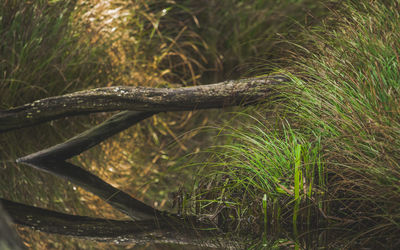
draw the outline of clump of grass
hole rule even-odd
[[[210,213],[218,213],[224,208],[229,208],[229,218],[239,221],[253,217],[259,218],[264,224],[264,228],[282,223],[287,223],[292,219],[294,225],[307,218],[307,213],[313,208],[314,215],[317,210],[322,211],[321,203],[324,185],[324,172],[320,157],[321,149],[319,139],[315,134],[305,135],[294,129],[283,119],[278,127],[274,127],[262,120],[260,115],[258,119],[249,115],[242,114],[237,117],[249,121],[238,126],[225,128],[221,131],[219,139],[225,141],[222,145],[212,147],[207,151],[206,162],[201,163],[202,169],[201,179],[197,181],[196,192],[198,196],[193,198],[197,204],[198,210]]]
[[[293,95],[293,90],[286,91],[290,97],[287,101],[293,115],[301,125],[300,131],[313,131],[321,136],[321,144],[324,151],[323,156],[327,163],[325,168],[329,173],[328,184],[331,196],[335,201],[331,208],[330,214],[355,223],[359,235],[353,238],[363,238],[380,237],[389,242],[400,231],[400,189],[400,108],[400,57],[400,34],[396,28],[400,25],[398,8],[400,2],[356,2],[348,1],[341,12],[334,15],[338,27],[333,29],[329,26],[323,26],[318,30],[309,34],[313,45],[298,64],[297,71],[306,78],[302,80],[294,79],[298,88],[297,95]]]

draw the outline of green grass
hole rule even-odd
[[[206,163],[195,164],[191,166],[202,167],[202,177],[197,183],[199,190],[203,186],[212,186],[207,190],[198,192],[200,197],[194,197],[195,202],[199,203],[200,207],[209,212],[224,206],[231,208],[231,215],[238,220],[252,216],[263,218],[265,226],[277,221],[285,222],[292,216],[287,213],[293,214],[293,222],[297,222],[297,216],[305,217],[303,206],[313,204],[317,210],[318,203],[316,199],[323,191],[324,185],[319,181],[325,178],[318,174],[323,173],[323,167],[319,160],[320,154],[319,138],[314,135],[304,135],[291,128],[285,120],[281,120],[280,129],[276,130],[251,115],[241,114],[234,119],[248,120],[248,122],[223,129],[218,140],[225,141],[223,145],[211,147],[202,158],[207,159]],[[288,203],[280,208],[275,207],[277,200]],[[283,214],[277,210],[284,210]]]
[[[274,117],[278,121],[263,118],[251,124],[252,116],[247,119],[251,125],[223,130],[223,145],[211,148],[207,163],[201,164],[208,174],[201,173],[201,183],[211,183],[212,188],[205,189],[204,193],[197,191],[204,197],[211,197],[205,203],[204,198],[196,200],[206,208],[212,203],[228,205],[238,214],[238,218],[263,214],[265,210],[261,203],[264,192],[269,199],[275,198],[279,200],[283,218],[291,217],[294,227],[300,221],[310,224],[316,215],[320,215],[335,225],[345,224],[344,228],[350,232],[342,239],[349,244],[382,244],[390,247],[400,230],[400,122],[400,42],[398,1],[385,2],[367,1],[345,1],[339,11],[335,11],[322,25],[304,31],[304,45],[293,48],[292,66],[288,70],[293,81],[285,88],[280,88],[282,98],[273,112],[279,112]],[[269,107],[258,109],[270,115],[272,111]],[[220,180],[229,180],[226,184]]]

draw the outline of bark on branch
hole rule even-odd
[[[271,76],[247,79],[226,81],[221,83],[191,87],[173,88],[156,88],[134,87],[112,87],[100,88],[72,93],[66,95],[47,98],[35,101],[35,102],[7,110],[0,111],[0,132],[4,132],[10,130],[29,126],[63,117],[104,111],[127,110],[156,112],[171,111],[185,111],[197,109],[220,108],[228,106],[253,103],[264,99],[272,94],[274,85],[278,85],[287,80],[284,76],[281,75]]]

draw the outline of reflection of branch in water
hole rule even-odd
[[[7,210],[14,222],[20,225],[27,226],[43,232],[86,238],[99,241],[118,243],[136,243],[140,244],[151,243],[164,243],[187,244],[205,247],[220,248],[227,249],[231,248],[236,249],[240,248],[240,241],[225,238],[223,233],[216,229],[212,230],[211,225],[200,222],[193,217],[189,217],[184,219],[173,216],[161,216],[150,220],[136,221],[125,221],[113,220],[71,215],[26,205],[3,199],[0,199],[5,209]]]
[[[96,145],[102,141],[144,119],[154,114],[150,112],[144,112],[126,111],[115,115],[101,124],[78,135],[62,143],[43,150],[18,159],[17,162],[25,164],[35,168],[55,175],[63,178],[77,185],[98,196],[115,208],[135,219],[149,219],[157,215],[161,214],[161,212],[133,198],[129,195],[105,182],[95,175],[75,165],[65,161],[67,159],[79,154],[84,151]]]

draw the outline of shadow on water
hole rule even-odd
[[[384,243],[385,239],[375,238],[368,239],[359,237],[354,229],[350,231],[350,225],[344,225],[335,227],[327,225],[305,225],[297,227],[298,235],[293,234],[293,226],[289,224],[284,225],[261,232],[256,231],[266,226],[261,222],[217,221],[223,219],[220,215],[212,222],[206,219],[192,216],[180,217],[168,215],[160,216],[154,219],[137,221],[125,221],[95,218],[65,214],[1,199],[2,204],[16,224],[35,229],[46,233],[55,234],[111,244],[122,247],[134,243],[136,249],[353,249],[359,247],[363,249],[375,249],[379,248],[394,249],[400,243],[396,240]],[[18,240],[15,236],[12,243],[18,245]]]

